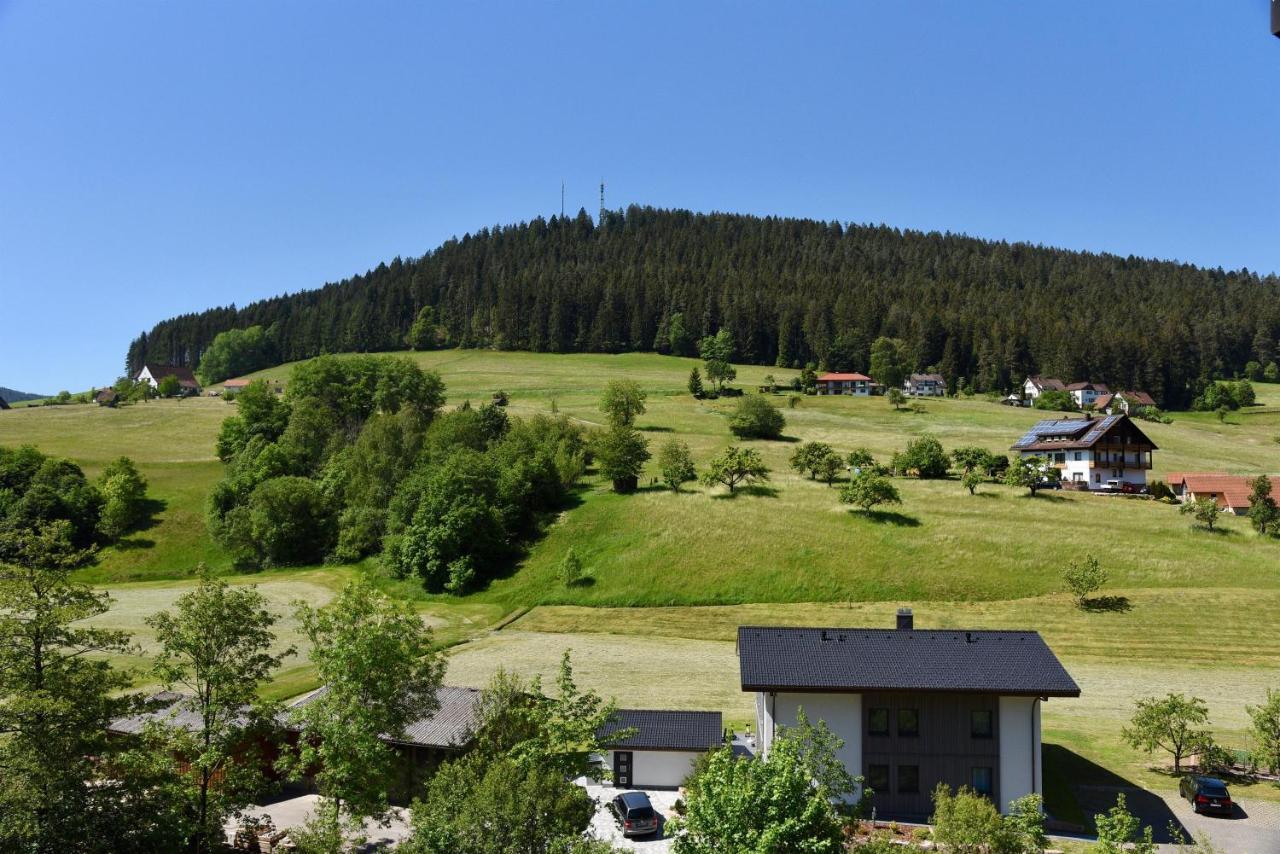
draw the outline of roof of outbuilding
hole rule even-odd
[[[1251,487],[1249,482],[1251,478],[1247,476],[1233,475],[1218,473],[1185,473],[1180,476],[1180,481],[1187,491],[1201,496],[1220,495],[1227,506],[1234,508],[1247,507],[1250,502]]]
[[[462,747],[468,742],[479,722],[479,707],[481,693],[478,689],[448,686],[440,686],[436,693],[438,708],[434,713],[411,723],[400,737],[387,737],[386,741],[429,747]],[[327,692],[325,685],[291,702],[290,709],[304,707]]]
[[[169,691],[161,691],[148,696],[144,701],[144,709],[136,714],[114,719],[107,725],[107,731],[112,733],[130,735],[140,734],[148,723],[157,722],[173,728],[195,733],[201,732],[203,728],[203,720],[192,702],[195,698],[191,695]],[[242,714],[237,721],[241,724],[247,723],[248,717]]]
[[[607,742],[609,734],[626,729],[637,730],[632,736],[610,744],[610,749],[635,749],[701,751],[714,749],[723,743],[723,729],[721,712],[707,711],[643,710],[621,709],[617,711],[611,722],[599,731],[600,737]]]
[[[739,627],[738,643],[741,685],[743,691],[781,690],[825,692],[849,692],[881,690],[982,693],[1008,695],[1078,697],[1080,689],[1039,634],[1033,631],[970,631],[901,629],[761,627]]]

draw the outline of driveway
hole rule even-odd
[[[268,815],[276,829],[283,830],[304,825],[315,811],[320,796],[313,794],[305,794],[297,796],[285,797],[260,805],[253,805],[246,808],[245,812],[255,816]],[[390,848],[407,837],[409,832],[407,811],[396,808],[392,810],[392,821],[390,827],[383,827],[367,821],[364,829],[367,841],[358,851],[367,852]],[[234,839],[237,823],[232,819],[224,827],[228,844]]]
[[[670,852],[672,841],[665,833],[667,820],[675,816],[673,806],[679,795],[676,791],[635,789],[625,790],[579,780],[579,784],[597,801],[598,807],[588,832],[597,839],[607,841],[617,849],[659,853]],[[652,837],[625,839],[608,805],[610,800],[623,791],[642,791],[647,795],[660,817],[659,833]]]
[[[1179,825],[1183,833],[1193,841],[1207,836],[1218,850],[1232,854],[1277,854],[1280,850],[1280,805],[1264,801],[1251,800],[1241,804],[1238,800],[1234,815],[1229,817],[1195,815],[1187,801],[1176,796],[1176,783],[1172,791],[1158,793],[1130,786],[1080,786],[1075,788],[1077,798],[1083,811],[1088,815],[1104,812],[1115,803],[1116,793],[1124,792],[1129,810],[1144,824],[1151,827],[1162,852],[1178,851],[1170,842],[1169,823]]]
[[[1274,854],[1280,851],[1280,805],[1263,801],[1253,801],[1243,804],[1238,803],[1231,817],[1222,817],[1198,815],[1192,811],[1189,803],[1181,798],[1175,798],[1170,801],[1171,808],[1190,836],[1199,839],[1206,835],[1218,850],[1239,854]]]

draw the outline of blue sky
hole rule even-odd
[[[601,176],[610,208],[632,203],[870,222],[1280,272],[1280,40],[1269,35],[1267,0],[1123,2],[565,3],[92,2],[0,0],[0,385],[44,392],[106,384],[120,374],[128,340],[165,316],[322,285],[397,256],[419,255],[453,234],[558,211],[562,178],[570,209],[596,210]]]

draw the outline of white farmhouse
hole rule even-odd
[[[1110,389],[1103,383],[1075,382],[1066,386],[1065,390],[1069,393],[1077,406],[1082,408],[1094,405],[1100,396],[1110,394]]]
[[[920,397],[935,396],[944,396],[946,391],[946,380],[938,373],[918,374],[913,373],[904,380],[903,389],[907,395]]]
[[[136,382],[146,382],[153,388],[158,388],[160,381],[168,376],[173,376],[177,379],[182,395],[199,394],[200,385],[190,368],[180,366],[144,364],[142,368],[133,378]]]
[[[1052,419],[1039,421],[1009,449],[1025,457],[1040,456],[1059,469],[1063,481],[1088,490],[1135,490],[1146,486],[1146,474],[1152,467],[1152,456],[1157,447],[1125,414],[1117,414],[1099,418]]]
[[[1081,691],[1038,633],[1031,631],[916,630],[910,610],[901,609],[895,629],[842,628],[740,627],[737,640],[742,690],[755,694],[759,752],[766,758],[780,728],[795,725],[801,708],[810,722],[822,721],[845,743],[838,755],[852,775],[862,775],[874,792],[873,804],[880,816],[925,817],[931,812],[930,794],[938,784],[973,787],[1005,811],[1012,800],[1033,793],[1042,794],[1041,703],[1052,697],[1078,697]]]
[[[1065,390],[1065,385],[1060,379],[1037,376],[1031,376],[1025,380],[1022,389],[1022,398],[1025,406],[1031,406],[1044,391],[1060,391]]]

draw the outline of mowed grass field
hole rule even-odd
[[[1167,790],[1169,780],[1147,769],[1151,761],[1123,746],[1118,735],[1136,697],[1174,690],[1205,697],[1221,741],[1243,747],[1246,706],[1280,685],[1280,542],[1255,536],[1244,519],[1225,518],[1217,535],[1192,529],[1177,508],[1151,501],[1063,492],[1034,498],[993,483],[970,497],[956,481],[896,480],[905,503],[873,519],[849,510],[829,487],[792,474],[786,463],[797,441],[823,440],[843,452],[865,445],[881,460],[924,431],[936,434],[946,448],[975,444],[1001,453],[1043,413],[1000,406],[982,399],[928,400],[922,413],[893,411],[883,398],[802,398],[794,409],[781,394],[788,442],[754,442],[773,472],[767,489],[732,497],[692,484],[680,495],[656,487],[620,497],[594,478],[507,576],[465,598],[425,596],[414,584],[383,579],[376,564],[261,573],[237,580],[267,584],[274,602],[322,595],[358,571],[376,576],[387,589],[415,600],[450,648],[450,681],[481,686],[498,667],[551,676],[563,649],[571,648],[581,681],[629,705],[720,709],[741,725],[751,718],[750,700],[738,690],[733,631],[742,623],[890,626],[897,605],[913,606],[920,626],[1039,629],[1082,685],[1083,697],[1045,705],[1046,740],[1057,745],[1049,771],[1078,777],[1106,769],[1139,784]],[[0,413],[0,444],[30,443],[81,462],[91,474],[120,453],[135,458],[165,506],[154,525],[104,554],[82,577],[109,588],[119,603],[115,624],[138,631],[146,658],[144,616],[188,587],[198,561],[230,572],[226,557],[203,530],[203,498],[221,473],[212,448],[218,425],[233,407],[215,398],[107,409],[92,407],[34,408]],[[648,411],[638,420],[654,449],[671,436],[688,442],[699,465],[733,441],[725,419],[735,400],[695,401],[684,388],[693,360],[642,354],[616,356],[443,351],[407,355],[443,375],[451,405],[483,402],[499,388],[510,394],[512,415],[556,410],[586,423],[599,424],[598,395],[609,379],[633,379],[649,392]],[[1280,386],[1257,385],[1261,405],[1220,423],[1213,414],[1175,414],[1172,425],[1140,423],[1157,445],[1155,478],[1175,469],[1280,473]],[[1128,610],[1080,612],[1061,591],[1062,567],[1089,552],[1112,573],[1107,593],[1124,598]],[[584,561],[589,583],[566,590],[554,569],[571,545]],[[299,657],[270,690],[279,696],[309,687],[312,677]],[[752,393],[768,373],[788,382],[794,371],[740,366],[736,385]],[[1273,787],[1254,787],[1245,797],[1280,797]],[[290,365],[261,373],[285,381]],[[496,632],[490,627],[521,612],[522,617]]]

